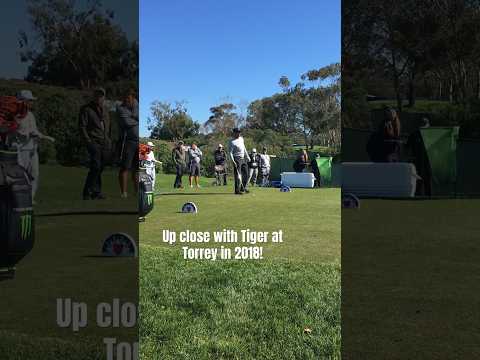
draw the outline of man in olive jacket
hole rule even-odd
[[[102,88],[98,88],[94,92],[92,101],[82,107],[80,111],[79,122],[80,133],[86,144],[90,160],[89,171],[85,181],[83,192],[83,200],[94,199],[104,199],[105,197],[102,193],[102,182],[101,178],[104,167],[110,155],[111,147],[111,124],[108,112],[104,104],[105,98],[105,90]]]
[[[172,161],[174,162],[176,169],[176,176],[174,184],[174,188],[178,188],[183,189],[182,181],[182,177],[186,166],[186,156],[184,148],[184,144],[183,141],[179,141],[176,146],[172,151]]]

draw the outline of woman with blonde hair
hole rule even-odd
[[[385,108],[384,111],[383,134],[384,135],[383,144],[383,153],[385,162],[396,162],[400,161],[400,147],[401,141],[400,137],[401,133],[401,125],[399,116],[396,110],[391,108]]]

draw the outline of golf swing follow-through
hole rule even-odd
[[[245,193],[249,193],[249,190],[247,189],[247,185],[249,177],[248,164],[251,160],[247,150],[245,146],[243,137],[241,136],[241,132],[239,128],[234,128],[232,132],[232,138],[229,144],[229,154],[231,159],[233,163],[234,170],[235,184],[235,194],[241,195]]]

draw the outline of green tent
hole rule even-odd
[[[332,184],[332,157],[320,157],[316,159],[318,167],[319,167],[321,178],[321,182],[322,186],[328,186]]]
[[[420,130],[422,137],[432,170],[433,194],[440,195],[454,194],[457,180],[457,166],[456,161],[457,143],[459,127],[436,127],[434,128],[426,128]]]

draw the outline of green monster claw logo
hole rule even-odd
[[[22,240],[26,240],[29,236],[30,237],[32,229],[32,215],[30,214],[26,214],[28,215],[22,215],[21,218],[21,236]]]
[[[152,205],[153,203],[153,195],[152,193],[148,193],[147,196],[147,202],[148,206]]]

